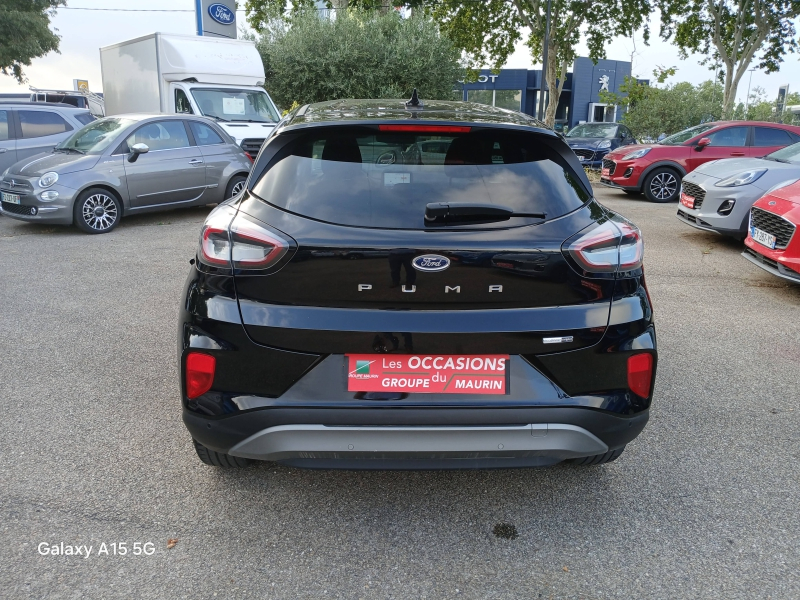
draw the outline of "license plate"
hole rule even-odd
[[[580,162],[584,162],[585,161],[585,157],[580,155],[578,155],[578,159]]]
[[[20,196],[15,194],[9,194],[2,191],[2,201],[5,202],[20,205]]]
[[[608,168],[602,168],[601,171],[601,176],[604,177],[609,177],[610,175],[610,169]]]
[[[751,237],[757,242],[771,249],[775,249],[776,240],[776,236],[769,234],[764,231],[754,227],[751,227]]]
[[[451,394],[493,394],[500,395],[508,393],[509,355],[434,355],[346,354],[348,391],[365,392],[397,392]]]
[[[686,207],[694,210],[695,198],[690,196],[683,192],[681,192],[680,199],[680,203]]]

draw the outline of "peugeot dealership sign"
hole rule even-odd
[[[236,17],[236,5],[235,0],[196,0],[197,34],[203,36],[211,36],[218,37],[237,38]]]

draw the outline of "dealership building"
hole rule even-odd
[[[576,58],[572,71],[567,76],[556,113],[556,129],[571,128],[583,122],[615,122],[621,115],[619,107],[601,102],[599,95],[601,89],[619,94],[626,77],[631,75],[631,62],[600,59],[596,64],[590,58]],[[520,111],[533,116],[537,115],[540,101],[547,98],[548,92],[543,89],[542,70],[503,69],[497,75],[488,70],[482,70],[477,83],[463,83],[463,99],[469,101]]]

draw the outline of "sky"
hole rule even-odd
[[[53,53],[33,61],[32,65],[25,69],[29,82],[23,86],[18,85],[11,77],[0,75],[0,92],[28,92],[28,86],[72,89],[72,79],[88,79],[91,91],[102,91],[99,51],[100,47],[155,32],[195,34],[194,0],[138,0],[134,2],[119,0],[69,0],[69,8],[61,7],[51,23],[61,37],[60,54]],[[676,75],[666,82],[688,81],[695,84],[711,78],[713,74],[705,67],[700,65],[701,56],[691,56],[686,60],[681,60],[675,47],[657,38],[659,18],[655,13],[652,23],[653,34],[649,46],[645,46],[640,32],[635,35],[635,52],[633,59],[633,74],[641,78],[653,79],[652,71],[656,66],[677,67]],[[790,84],[790,91],[800,91],[800,55],[788,55],[779,73],[767,74],[757,70],[752,75],[752,88],[758,86],[764,89],[770,99],[775,98],[781,85]],[[606,47],[607,58],[619,60],[630,60],[634,45],[632,38],[617,38]],[[506,68],[540,68],[532,63],[527,49],[522,42],[506,64]],[[737,98],[744,102],[750,77],[749,72],[743,79],[739,87]],[[112,9],[136,9],[144,12],[120,12],[113,10],[78,10],[79,8]],[[237,19],[239,25],[246,25],[243,12],[238,12]],[[588,55],[588,50],[583,43],[579,48],[579,55]],[[186,12],[146,12],[147,9],[181,11]]]

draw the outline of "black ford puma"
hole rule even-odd
[[[243,192],[216,208],[204,223],[180,311],[179,348],[184,421],[203,462],[222,467],[245,466],[252,458],[318,468],[467,468],[544,466],[567,460],[587,466],[615,460],[648,421],[657,359],[654,323],[642,268],[643,242],[637,226],[593,200],[592,188],[573,152],[559,136],[522,114],[470,103],[410,100],[341,100],[303,106],[287,115],[264,144]]]

